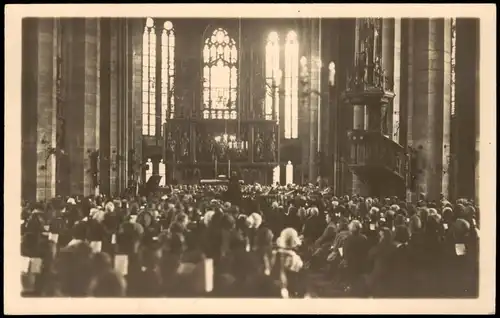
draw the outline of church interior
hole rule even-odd
[[[22,23],[22,195],[25,200],[42,200],[56,196],[89,195],[97,192],[115,195],[156,175],[161,176],[160,186],[171,184],[194,184],[234,172],[246,183],[326,184],[340,195],[346,193],[376,196],[418,197],[424,195],[429,199],[468,197],[479,202],[479,20],[464,18],[400,19],[376,18],[226,19],[145,17],[141,18],[25,18]]]

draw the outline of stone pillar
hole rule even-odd
[[[100,105],[99,70],[100,64],[99,60],[100,50],[100,26],[99,19],[91,18],[85,20],[84,47],[85,52],[84,63],[84,140],[83,144],[84,148],[85,164],[84,168],[87,170],[90,169],[90,163],[88,151],[99,150],[99,119]],[[83,181],[83,195],[90,195],[96,192],[93,183],[91,173],[85,173]]]
[[[117,115],[117,153],[121,155],[125,160],[120,161],[117,167],[118,174],[117,179],[117,191],[121,192],[125,189],[128,176],[127,174],[128,152],[128,122],[128,103],[127,99],[129,86],[128,86],[127,69],[128,65],[126,57],[127,48],[126,41],[127,35],[125,27],[126,19],[119,18],[114,20],[114,25],[116,29],[116,83],[117,91],[116,95]]]
[[[100,131],[99,135],[100,155],[101,157],[99,163],[99,189],[100,193],[109,194],[114,194],[111,190],[110,183],[112,168],[115,162],[115,155],[111,152],[110,141],[110,75],[111,71],[110,52],[111,39],[110,18],[102,18],[99,20],[101,36],[99,40],[100,46],[100,62],[99,75],[100,81],[99,88],[100,105],[99,120]]]
[[[134,116],[133,91],[133,78],[132,76],[134,72],[133,65],[133,44],[131,20],[129,19],[123,19],[123,25],[124,47],[123,52],[124,56],[125,86],[125,108],[126,112],[125,117],[125,126],[126,130],[124,147],[126,162],[123,167],[125,171],[124,188],[128,187],[128,182],[130,178],[130,172],[128,163],[130,159],[129,157],[130,151],[133,147],[134,143],[134,128],[133,121],[135,120]],[[156,128],[160,129],[159,124]],[[140,114],[136,117],[142,117]],[[142,104],[141,107],[141,113],[142,115]],[[143,38],[141,32],[141,40]],[[156,51],[160,53],[160,50]],[[159,133],[161,130],[158,130]]]
[[[56,155],[50,153],[48,148],[56,147],[56,116],[57,112],[56,105],[56,89],[55,85],[56,75],[55,69],[56,65],[55,61],[56,53],[54,49],[55,19],[47,18],[42,18],[37,20],[37,27],[36,31],[37,37],[37,50],[34,52],[37,60],[38,70],[35,75],[37,84],[36,89],[36,105],[37,120],[36,125],[37,129],[36,148],[37,159],[36,164],[37,168],[36,183],[36,200],[42,200],[49,199],[55,196],[56,180]]]
[[[312,160],[310,152],[310,148],[312,128],[310,89],[311,45],[311,19],[303,19],[300,24],[300,30],[298,34],[299,48],[299,67],[298,71],[299,79],[298,89],[299,87],[298,100],[298,139],[300,140],[301,148],[301,160],[300,173],[299,183],[303,184],[309,181],[309,162]],[[295,166],[296,162],[292,162]]]
[[[412,145],[417,148],[420,164],[419,168],[421,172],[418,179],[418,192],[426,194],[428,199],[439,200],[442,188],[443,148],[443,115],[445,110],[443,105],[450,102],[450,93],[449,86],[450,76],[449,69],[445,69],[446,60],[450,61],[449,56],[445,51],[445,39],[452,34],[445,34],[445,19],[414,19],[415,35],[414,49],[415,67],[413,76],[415,100],[414,108]],[[447,82],[449,88],[444,88]]]
[[[85,116],[84,137],[84,147],[86,151],[91,150],[99,150],[99,133],[100,127],[99,123],[100,101],[99,96],[100,90],[99,85],[99,76],[100,36],[100,25],[98,19],[87,19],[85,22],[85,89],[84,95],[85,99],[85,108],[84,112]],[[88,173],[84,175],[84,194],[86,195],[95,193],[95,186],[93,183],[91,174]],[[86,166],[90,168],[90,161]]]
[[[110,190],[111,194],[115,194],[119,192],[119,175],[118,171],[120,166],[125,158],[125,154],[123,152],[119,152],[118,143],[118,136],[119,132],[118,127],[118,116],[117,91],[117,57],[118,53],[117,42],[117,32],[116,19],[111,17],[110,22],[110,83],[110,119],[109,123],[110,137],[110,149],[111,157],[115,160],[112,164],[112,167],[110,171]],[[116,156],[120,156],[122,160],[118,161],[116,160]]]
[[[67,125],[67,147],[69,163],[69,170],[68,168],[70,195],[83,195],[83,175],[88,173],[87,170],[89,168],[84,166],[84,160],[89,156],[83,151],[84,114],[84,100],[85,96],[84,92],[85,80],[84,72],[85,66],[84,60],[85,56],[85,42],[84,37],[85,19],[69,19],[64,22],[67,29],[70,53],[69,52],[70,66],[68,81],[68,89],[67,104],[68,112],[72,116],[68,116]]]
[[[456,83],[456,110],[455,114],[457,123],[455,152],[458,163],[457,178],[457,193],[459,197],[471,198],[475,197],[479,199],[479,129],[479,94],[480,96],[479,84],[479,20],[474,18],[456,18]]]
[[[393,47],[394,51],[393,56],[394,61],[393,78],[393,88],[395,95],[392,101],[392,126],[389,128],[391,133],[391,137],[396,143],[401,143],[400,138],[400,126],[401,122],[400,117],[401,86],[401,18],[395,18],[394,21],[394,43]],[[389,112],[389,118],[391,115]]]
[[[442,103],[443,107],[442,116],[442,156],[441,163],[442,161],[441,178],[441,193],[447,198],[449,198],[449,187],[451,168],[451,119],[451,51],[452,47],[451,38],[451,19],[448,18],[443,21],[443,45],[444,43],[443,52],[443,63],[444,61],[443,70],[443,99]]]
[[[332,19],[322,19],[321,24],[321,51],[323,66],[323,73],[321,85],[324,93],[324,98],[322,98],[322,105],[321,116],[322,122],[321,131],[322,149],[328,161],[326,165],[328,173],[327,174],[329,185],[333,187],[334,192],[338,190],[337,182],[340,178],[340,166],[338,162],[339,153],[338,148],[338,109],[339,105],[338,100],[338,95],[339,80],[342,84],[342,78],[338,75],[341,69],[340,64],[339,42],[340,38],[338,20]],[[329,80],[330,72],[330,63],[334,63],[334,86],[332,86]]]
[[[21,168],[22,184],[22,198],[31,201],[35,201],[37,196],[37,174],[40,168],[37,162],[37,144],[39,140],[37,132],[38,111],[37,98],[38,74],[38,19],[34,18],[24,18],[22,22],[22,89],[21,100],[22,104],[21,111],[22,148],[21,152],[22,170]]]
[[[474,181],[474,200],[478,206],[480,203],[480,119],[481,115],[480,110],[480,56],[479,52],[480,48],[480,25],[478,19],[473,19],[474,26],[473,30],[474,38],[473,36],[475,49],[474,51],[475,55],[474,62],[475,87],[474,88],[475,93],[474,96],[474,105],[475,141],[475,155],[474,174],[475,172]]]
[[[338,39],[338,45],[334,48],[338,53],[339,58],[336,64],[336,85],[334,91],[336,104],[335,111],[335,134],[337,134],[336,161],[336,193],[340,195],[348,192],[352,190],[352,180],[353,174],[349,170],[347,164],[347,160],[350,154],[349,146],[348,133],[353,127],[353,117],[354,107],[347,107],[343,101],[340,93],[347,87],[347,80],[349,75],[353,75],[353,68],[357,42],[352,40],[356,38],[356,29],[357,19],[353,18],[347,19],[336,19]]]
[[[309,150],[308,173],[310,182],[314,184],[316,182],[318,170],[318,160],[317,156],[319,149],[319,120],[321,97],[321,86],[320,71],[322,66],[321,63],[320,40],[320,23],[319,18],[310,19],[310,52],[308,61],[309,63],[310,85],[310,119]]]
[[[132,96],[131,110],[132,116],[131,128],[133,132],[132,135],[132,143],[131,148],[135,151],[136,162],[140,162],[142,159],[142,70],[143,30],[146,22],[145,19],[131,19],[129,22],[129,33],[131,38],[132,66],[132,90],[131,88]],[[127,158],[127,160],[131,160],[133,158]],[[165,169],[169,169],[168,164]],[[140,170],[135,172],[139,174]],[[136,169],[140,169],[137,166]]]
[[[390,82],[394,82],[394,68],[396,63],[395,58],[394,52],[395,40],[395,18],[382,18],[382,25],[382,67],[389,78]],[[387,107],[386,116],[385,120],[382,124],[384,128],[384,133],[387,133],[392,140],[393,133],[393,124],[394,104],[392,101]]]
[[[404,89],[406,94],[405,98],[406,102],[402,111],[402,119],[405,123],[402,128],[402,133],[405,133],[404,144],[408,146],[412,145],[413,135],[414,92],[414,72],[415,68],[414,47],[415,38],[414,25],[414,21],[411,19],[405,19],[404,23],[407,34],[405,38],[405,45],[404,47],[406,55],[405,57],[406,63],[404,80],[406,81]]]
[[[78,18],[67,21],[72,43],[71,50],[71,74],[69,80],[68,99],[67,104],[69,116],[67,123],[67,147],[70,164],[69,178],[72,195],[87,195],[94,194],[95,190],[92,184],[92,176],[90,172],[90,159],[89,152],[99,150],[100,144],[100,59],[100,24],[99,19],[82,19]]]
[[[353,108],[353,126],[353,130],[360,129],[366,130],[367,119],[367,113],[364,105],[354,105]],[[360,29],[360,19],[356,19],[355,34],[355,51],[354,60],[356,61],[357,54],[359,53],[361,48]],[[362,189],[363,184],[356,174],[352,173],[352,193],[360,193]]]

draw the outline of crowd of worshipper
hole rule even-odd
[[[330,189],[312,185],[266,186],[255,184],[242,186],[236,190],[224,185],[177,185],[146,196],[129,195],[111,198],[104,195],[61,197],[33,204],[23,203],[21,217],[22,295],[26,297],[238,297],[267,298],[366,297],[407,298],[478,297],[479,210],[472,200],[460,199],[453,203],[445,199],[435,202],[422,199],[412,204],[396,197],[376,198],[351,195],[336,196]],[[329,282],[330,290],[322,290],[325,281]]]

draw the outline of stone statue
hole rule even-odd
[[[366,63],[366,51],[365,53],[364,51],[360,53],[358,58],[357,73],[356,79],[355,83],[358,84],[362,83],[365,81]]]
[[[195,180],[199,180],[201,176],[201,174],[200,169],[196,168],[195,169],[193,173],[193,177]]]
[[[255,150],[256,158],[257,160],[261,160],[263,155],[263,151],[264,143],[261,137],[261,134],[259,133],[257,134],[257,138],[255,141]]]
[[[276,162],[276,139],[274,134],[272,135],[271,136],[269,146],[269,157],[271,161],[272,162]]]
[[[208,149],[211,156],[215,156],[216,155],[215,150],[215,142],[214,138],[212,134],[209,134],[208,137]]]
[[[186,131],[185,133],[184,131],[183,136],[181,142],[181,155],[184,159],[185,158],[189,156],[189,138]]]
[[[379,57],[376,57],[374,68],[374,83],[376,87],[383,87],[384,81],[384,76]]]
[[[197,160],[200,160],[205,154],[205,139],[201,137],[203,136],[198,131],[197,136]]]
[[[168,132],[167,140],[169,152],[169,155],[172,159],[175,154],[175,150],[176,146],[175,140],[172,137],[172,133],[170,132]]]

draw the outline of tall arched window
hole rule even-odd
[[[143,82],[142,115],[143,135],[155,136],[156,132],[156,34],[153,20],[151,18],[147,18],[146,24],[143,35],[143,68],[142,73]]]
[[[219,28],[214,31],[211,36],[206,39],[203,51],[203,59],[204,63],[203,76],[203,101],[204,105],[203,116],[205,118],[229,119],[230,118],[235,119],[237,115],[236,109],[238,72],[237,64],[238,60],[238,52],[235,41],[228,34],[226,30]]]
[[[456,80],[456,29],[456,19],[452,17],[451,22],[451,76],[451,94],[450,98],[451,108],[451,116],[455,115],[456,108],[455,98],[456,88],[455,84]]]
[[[279,120],[279,87],[281,78],[280,63],[280,46],[278,33],[273,31],[268,35],[266,47],[266,94],[264,114],[266,120],[273,120],[273,107],[275,114],[275,118]]]
[[[175,69],[175,36],[172,22],[166,21],[164,24],[161,37],[162,53],[161,66],[162,70],[161,81],[162,85],[161,89],[162,95],[162,105],[161,122],[164,123],[167,118],[173,118],[175,113],[175,97],[174,93]]]
[[[285,138],[289,139],[298,137],[298,83],[299,61],[299,45],[297,35],[294,31],[291,31],[287,34],[285,46],[285,76],[284,80],[285,90],[285,127],[284,125],[285,133]]]

